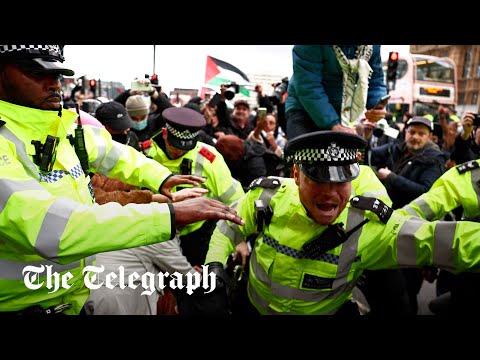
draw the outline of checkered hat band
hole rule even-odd
[[[305,149],[299,150],[295,153],[294,158],[295,162],[344,162],[357,161],[357,149],[352,149],[336,148],[334,153],[330,148],[327,149]]]
[[[12,55],[18,52],[20,52],[34,56],[35,55],[44,56],[42,57],[48,56],[56,59],[62,62],[64,61],[64,56],[63,58],[62,52],[59,45],[0,45],[0,53],[5,55],[9,54]]]
[[[180,131],[174,128],[167,123],[166,126],[167,130],[171,133],[177,138],[181,139],[182,140],[193,140],[198,136],[199,132],[200,131],[197,131],[193,133],[188,130]]]

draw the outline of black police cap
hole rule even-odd
[[[206,120],[202,114],[192,109],[184,107],[172,107],[166,109],[162,112],[162,116],[166,122],[165,126],[168,132],[167,139],[173,146],[181,150],[191,150],[196,146],[199,130],[206,126]]]
[[[63,65],[64,60],[63,51],[63,45],[0,45],[0,61],[6,62],[11,62],[29,71],[33,71],[47,73],[56,73],[68,76],[74,76],[74,71]]]
[[[367,141],[358,135],[335,131],[319,131],[301,135],[289,140],[285,147],[284,153],[287,164],[298,164],[305,175],[317,182],[346,182],[354,180],[358,175],[360,171],[358,159],[358,151],[367,147]]]

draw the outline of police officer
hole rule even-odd
[[[0,45],[0,225],[0,312],[79,314],[90,292],[84,281],[85,266],[93,264],[95,253],[153,244],[173,238],[176,226],[207,219],[228,219],[241,223],[235,212],[220,202],[205,198],[198,198],[172,204],[133,204],[123,208],[115,203],[95,206],[89,173],[100,173],[171,197],[170,189],[179,184],[197,185],[203,180],[194,176],[174,176],[169,170],[130,147],[113,141],[106,129],[75,125],[76,113],[62,110],[61,81],[62,75],[73,76],[75,72],[64,65],[63,47],[59,45]],[[26,278],[37,279],[34,291],[26,285]]]
[[[456,166],[446,171],[432,186],[430,190],[402,208],[405,213],[431,221],[441,219],[447,214],[461,206],[463,210],[463,219],[480,222],[480,160],[476,159]],[[434,313],[471,315],[480,313],[477,300],[480,296],[480,275],[475,273],[452,274],[451,272],[442,270],[438,276],[437,283],[437,293],[439,297],[431,302],[429,306]]]
[[[480,159],[476,159],[456,166],[448,170],[434,182],[429,191],[423,194],[402,208],[403,211],[407,214],[420,217],[429,221],[440,219],[448,213],[459,206],[463,206],[463,217],[467,219],[472,219],[480,215]]]
[[[378,199],[356,195],[352,196],[352,181],[357,178],[361,170],[357,158],[357,150],[366,147],[366,141],[356,135],[330,131],[320,131],[299,136],[289,141],[286,150],[293,154],[293,179],[269,177],[253,182],[248,193],[234,205],[247,224],[241,227],[225,221],[219,221],[212,237],[206,261],[211,271],[221,274],[227,258],[246,237],[252,234],[258,234],[250,258],[248,293],[251,302],[261,314],[334,314],[351,299],[353,289],[364,269],[377,269],[433,265],[446,269],[480,271],[480,248],[475,231],[480,230],[480,224],[469,222],[430,222],[393,210]]]
[[[173,172],[187,175],[192,174],[196,176],[205,178],[205,182],[201,185],[210,190],[205,196],[219,200],[226,204],[231,204],[245,194],[240,183],[232,177],[231,173],[222,156],[215,148],[198,140],[199,131],[206,126],[206,120],[201,114],[194,110],[184,107],[173,107],[165,110],[162,115],[166,122],[165,126],[157,135],[152,138],[152,143],[146,154],[166,167]],[[192,265],[200,265],[204,263],[210,237],[216,221],[202,221],[183,227],[180,231],[181,246],[184,254]]]

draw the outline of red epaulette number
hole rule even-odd
[[[216,155],[214,154],[209,150],[205,147],[202,147],[199,152],[199,153],[212,163],[213,163],[214,159],[215,161]]]

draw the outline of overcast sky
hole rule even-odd
[[[246,73],[257,74],[265,73],[277,76],[281,78],[286,76],[290,77],[292,72],[291,50],[293,45],[150,45],[66,45],[64,52],[66,60],[75,72],[75,76],[85,75],[89,78],[94,78],[106,81],[121,81],[128,89],[132,80],[137,77],[142,77],[146,74],[152,74],[154,70],[158,74],[159,82],[166,94],[175,88],[190,88],[199,89],[203,84],[205,74],[206,58],[209,55],[230,63]],[[389,51],[409,52],[409,45],[382,45],[382,58],[386,59]],[[154,48],[155,50],[155,64],[154,61]]]

